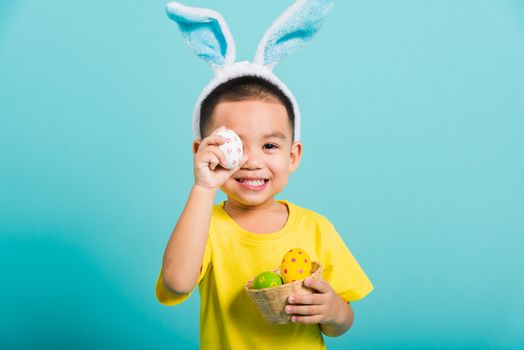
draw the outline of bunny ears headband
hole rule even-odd
[[[214,73],[214,77],[203,90],[198,99],[193,112],[193,133],[196,138],[201,138],[200,131],[200,112],[201,104],[210,93],[220,85],[232,79],[247,76],[254,76],[268,81],[279,88],[289,99],[292,105],[295,117],[295,125],[294,136],[295,140],[300,140],[300,114],[297,102],[290,90],[272,71],[273,67],[282,59],[299,49],[316,34],[325,20],[326,16],[332,5],[332,0],[297,0],[269,27],[259,44],[252,63],[247,61],[235,62],[236,56],[236,48],[233,38],[225,21],[218,12],[208,9],[189,7],[176,2],[168,3],[166,8],[169,18],[177,23],[186,41],[198,57],[209,63]]]

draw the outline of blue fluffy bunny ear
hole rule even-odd
[[[318,31],[324,22],[327,15],[332,6],[332,1],[328,0],[298,0],[285,11],[269,28],[260,42],[254,59],[254,63],[272,68],[282,59],[304,46]]]
[[[166,9],[168,17],[177,23],[186,41],[196,54],[211,65],[215,69],[234,63],[236,54],[235,44],[233,38],[225,21],[219,13],[210,9],[198,8],[186,6],[176,2],[171,2],[167,4]]]

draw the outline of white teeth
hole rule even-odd
[[[261,186],[266,182],[263,180],[241,180],[242,183],[251,186]]]

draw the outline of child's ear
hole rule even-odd
[[[297,141],[293,143],[290,154],[289,168],[289,172],[292,173],[295,171],[300,163],[302,155],[302,143],[298,141]]]
[[[200,139],[196,139],[195,141],[194,139],[193,146],[193,154],[197,154],[196,153],[198,150],[200,144],[202,140]]]

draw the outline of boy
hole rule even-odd
[[[186,41],[196,54],[210,64],[215,76],[200,95],[193,114],[194,150],[194,182],[188,199],[165,249],[161,271],[156,286],[156,295],[161,303],[175,305],[185,300],[198,283],[201,301],[200,322],[200,342],[202,349],[325,349],[322,335],[337,336],[347,332],[353,321],[353,312],[349,302],[362,298],[372,290],[372,285],[330,222],[322,216],[284,200],[278,200],[274,197],[285,188],[289,175],[297,169],[302,157],[302,144],[300,140],[300,112],[295,98],[287,87],[271,70],[284,57],[296,51],[312,38],[321,26],[332,4],[330,0],[297,0],[268,29],[259,43],[253,62],[235,62],[236,50],[233,38],[224,20],[218,12],[209,9],[195,8],[176,3],[167,4],[168,16],[177,23]],[[322,280],[306,280],[305,284],[316,292],[306,296],[289,296],[285,311],[292,315],[292,322],[284,325],[267,323],[243,288],[246,282],[262,271],[274,270],[286,252],[295,247],[305,250],[313,261],[319,262],[323,266]],[[229,170],[224,167],[226,159],[218,147],[226,141],[216,132],[224,127],[232,130],[240,136],[244,150],[244,157],[238,167]],[[227,200],[217,205],[212,203],[219,188],[227,195]]]
[[[253,77],[238,77],[218,86],[202,103],[200,121],[200,133],[203,137],[194,141],[194,169],[195,181],[185,207],[166,247],[162,268],[156,287],[157,298],[164,304],[175,305],[186,299],[195,286],[199,285],[201,301],[201,347],[205,349],[264,349],[272,347],[280,349],[324,349],[322,334],[336,336],[346,333],[353,321],[353,312],[349,302],[363,297],[373,289],[371,284],[327,218],[283,200],[276,200],[275,196],[285,188],[289,174],[297,170],[302,154],[302,143],[294,140],[294,117],[290,102],[280,89],[264,79]],[[292,315],[292,324],[280,325],[266,323],[243,289],[243,285],[259,272],[274,269],[287,250],[298,246],[310,254],[311,259],[323,264],[323,281],[306,280],[306,285],[316,291],[311,295],[290,297],[285,311]],[[240,166],[229,170],[219,166],[226,161],[218,146],[226,141],[215,133],[223,126],[234,131],[241,137],[244,149],[244,157]],[[219,187],[227,196],[227,200],[218,205],[212,204]]]

